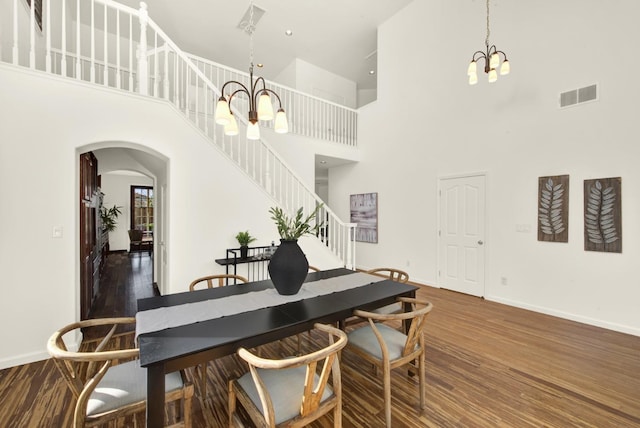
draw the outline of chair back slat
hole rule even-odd
[[[225,285],[225,281],[232,280],[236,282],[247,283],[248,279],[240,275],[230,274],[218,274],[214,275],[210,275],[198,278],[192,281],[189,286],[189,291],[193,291],[197,288],[200,283],[206,282],[208,288],[221,287]],[[217,285],[214,285],[214,280],[217,280]]]
[[[407,272],[398,269],[392,268],[388,268],[377,268],[371,269],[365,272],[367,273],[379,276],[386,277],[392,280],[403,283],[407,283],[409,280],[409,276]]]

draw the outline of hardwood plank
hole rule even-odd
[[[392,410],[394,427],[623,427],[640,427],[640,338],[491,302],[474,297],[424,286],[417,295],[435,303],[425,330],[427,353],[427,408],[420,412],[417,397],[417,381],[401,370],[392,372]],[[65,427],[71,424],[71,395],[51,360],[0,370],[0,427]],[[346,350],[342,355],[343,393],[343,426],[348,427],[384,427],[384,416],[381,379],[368,366],[364,366]],[[92,316],[129,315],[136,299],[153,295],[150,257],[121,255],[108,262],[106,279],[100,290],[114,292]],[[208,363],[208,395],[202,398],[197,381],[193,407],[193,427],[226,427],[227,379],[241,375],[247,367],[234,355]],[[296,352],[296,338],[261,347],[264,356],[280,357]],[[323,345],[321,337],[304,334],[303,349]],[[311,425],[318,428],[333,426],[330,415]],[[126,343],[133,336],[124,334],[119,339]],[[130,426],[132,421],[122,421],[121,426]],[[168,409],[168,416],[173,418],[173,409]]]

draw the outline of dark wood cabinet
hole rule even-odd
[[[79,194],[80,240],[80,276],[81,280],[80,289],[80,311],[81,319],[89,318],[92,303],[99,291],[100,276],[108,249],[108,234],[101,231],[99,214],[100,194],[99,190],[100,184],[100,178],[98,174],[98,161],[92,152],[80,154],[80,190]]]

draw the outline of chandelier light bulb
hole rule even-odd
[[[228,102],[222,95],[218,100],[215,115],[215,122],[220,125],[225,125],[229,122],[231,118],[231,114]]]
[[[502,64],[500,68],[500,74],[502,75],[506,75],[510,73],[510,65],[508,60],[505,60]]]
[[[495,69],[492,69],[489,71],[488,78],[489,83],[492,83],[496,81],[497,79],[497,73]]]
[[[467,72],[468,76],[470,76],[477,73],[477,65],[475,60],[472,60],[469,65],[468,68]]]
[[[284,134],[288,132],[288,121],[285,113],[283,109],[281,108],[280,108],[277,113],[275,119],[274,127],[274,131],[277,133]]]
[[[267,121],[272,120],[274,116],[273,113],[273,109],[270,96],[266,91],[262,91],[262,92],[259,98],[258,107],[258,119],[260,120]]]
[[[225,135],[230,136],[235,136],[239,134],[238,125],[236,120],[233,114],[231,114],[230,117],[229,121],[224,126],[224,131]]]
[[[469,82],[468,80],[469,85],[473,85],[477,84],[478,80],[478,77],[476,73],[474,73],[469,75]]]
[[[499,54],[496,52],[490,56],[490,65],[489,65],[491,69],[497,69],[499,64]]]
[[[260,131],[259,127],[258,122],[254,123],[249,122],[247,128],[247,133],[246,135],[247,139],[252,140],[259,140],[260,138]]]

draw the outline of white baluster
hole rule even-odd
[[[134,80],[133,51],[133,16],[129,14],[129,62],[128,66],[129,72],[129,85],[128,89],[132,92],[134,89]]]
[[[95,82],[95,12],[95,4],[94,0],[91,0],[91,15],[90,42],[90,82],[93,83]]]
[[[153,92],[153,96],[157,98],[158,97],[159,83],[158,57],[159,53],[158,48],[158,34],[159,33],[155,32],[154,39],[154,79]]]
[[[43,16],[46,16],[46,40],[45,69],[47,73],[51,73],[51,64],[52,66],[51,57],[51,30],[50,17],[51,13],[50,0],[46,0],[45,6],[46,6],[45,10],[42,12]],[[34,3],[36,2],[32,0]]]
[[[66,0],[62,0],[61,15],[61,48],[62,50],[61,65],[62,74],[64,77],[68,77],[67,63],[66,59],[67,55],[66,46]]]
[[[163,95],[164,99],[169,100],[169,91],[170,87],[169,76],[169,48],[165,41],[163,49],[164,55],[164,68],[163,91]]]
[[[147,47],[147,34],[146,34],[148,22],[148,16],[147,5],[145,2],[141,2],[139,12],[140,34],[140,39],[137,51],[137,78],[138,92],[142,95],[148,95],[148,78],[149,74],[148,70]]]
[[[30,42],[29,61],[29,65],[31,69],[35,69],[35,24],[36,26],[35,17],[35,1],[32,0],[30,10]]]
[[[104,7],[104,15],[103,22],[104,26],[103,33],[104,33],[103,40],[103,56],[104,60],[103,71],[103,85],[108,86],[108,44],[107,37],[108,33],[107,29],[108,27],[107,22],[107,18],[108,12],[107,5],[105,2]]]
[[[75,60],[76,64],[75,63],[76,71],[76,79],[81,79],[82,74],[81,55],[81,37],[80,14],[80,0],[76,0],[76,9],[77,13],[76,20],[76,56]]]
[[[116,9],[116,86],[118,89],[122,89],[121,62],[121,41],[120,18],[120,11]]]
[[[13,0],[13,39],[12,56],[13,64],[18,66],[19,62],[18,36],[19,35],[18,24],[17,0]]]

